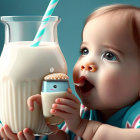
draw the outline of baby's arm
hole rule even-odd
[[[134,128],[130,129],[120,128],[105,124],[101,124],[101,123],[95,121],[91,121],[83,119],[81,123],[81,127],[80,125],[79,130],[77,130],[76,134],[80,136],[84,139],[95,140],[119,140],[117,139],[122,140],[139,140],[140,138],[140,129],[132,129]]]

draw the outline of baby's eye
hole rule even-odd
[[[105,59],[109,60],[110,61],[118,61],[118,60],[117,56],[113,53],[108,51],[109,52],[106,52],[104,53],[102,58]]]
[[[85,47],[80,50],[81,55],[87,55],[89,52],[89,50]]]

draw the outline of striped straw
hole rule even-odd
[[[40,42],[45,31],[50,17],[52,14],[59,0],[51,0],[45,13],[42,19],[43,23],[42,21],[41,24],[37,32],[32,45],[31,46],[31,47],[35,47],[39,46]]]

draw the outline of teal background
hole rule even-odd
[[[60,0],[53,14],[53,15],[60,16],[62,19],[58,27],[58,37],[60,46],[63,53],[66,59],[68,67],[68,74],[70,78],[70,85],[74,93],[75,93],[73,83],[72,77],[72,73],[74,65],[78,58],[80,54],[81,35],[82,29],[83,28],[86,17],[94,10],[102,6],[117,3],[129,4],[134,5],[140,7],[140,0]],[[4,16],[23,15],[43,15],[50,1],[51,0],[0,0],[0,16]],[[0,52],[2,51],[4,40],[4,27],[5,26],[0,23]]]

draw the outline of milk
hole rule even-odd
[[[49,133],[50,131],[46,125],[41,109],[35,103],[35,110],[32,112],[30,112],[27,106],[27,98],[32,95],[41,93],[41,83],[45,75],[49,74],[50,68],[54,68],[54,72],[58,72],[67,73],[67,68],[66,63],[58,44],[51,42],[45,42],[41,43],[38,47],[29,47],[33,42],[26,41],[24,42],[17,42],[9,43],[5,44],[1,57],[0,62],[0,104],[1,102],[0,109],[0,119],[3,124],[8,124],[8,125],[14,133],[16,133],[24,129],[24,128],[28,128],[32,129],[34,133]]]
[[[43,110],[43,114],[46,119],[46,122],[49,124],[58,124],[62,122],[63,120],[63,119],[56,116],[52,116],[50,112],[51,108],[52,108],[52,104],[55,103],[55,99],[57,98],[61,98],[64,97],[64,96],[66,92],[52,92],[54,93],[50,92],[47,93],[41,92],[42,106]]]

